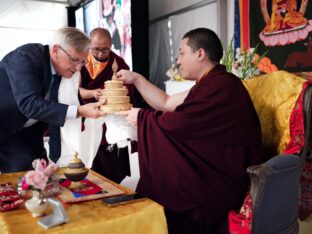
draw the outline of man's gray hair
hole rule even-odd
[[[88,50],[89,50],[90,44],[90,39],[85,33],[78,29],[74,27],[65,27],[56,31],[54,36],[53,39],[52,44],[57,44],[66,49],[71,48],[78,52],[84,52]]]

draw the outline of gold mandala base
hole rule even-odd
[[[100,110],[101,110],[106,113],[114,113],[119,111],[123,111],[130,110],[132,106],[132,104],[124,104],[120,105],[116,104],[117,105],[104,105],[100,106]]]

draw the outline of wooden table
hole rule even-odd
[[[70,221],[67,223],[49,229],[45,229],[37,224],[38,218],[33,218],[29,212],[25,208],[23,204],[17,209],[5,212],[0,212],[0,234],[39,233],[49,233],[84,234],[106,233],[115,234],[157,234],[168,233],[163,207],[155,202],[149,199],[142,201],[115,207],[108,207],[100,200],[95,200],[72,204],[65,204],[64,206]],[[24,175],[24,171],[23,172],[15,173],[0,174],[0,183],[10,182],[14,185],[17,185],[18,178]],[[122,189],[128,193],[131,193],[132,191],[122,186],[115,184],[117,187]],[[99,176],[107,180],[107,179],[97,174]]]

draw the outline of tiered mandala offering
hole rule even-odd
[[[131,109],[132,105],[130,103],[130,97],[126,95],[128,94],[128,90],[127,88],[122,81],[118,81],[116,73],[118,69],[118,65],[115,59],[112,68],[114,73],[113,74],[112,80],[106,81],[104,85],[103,95],[102,93],[101,99],[105,98],[107,100],[105,105],[103,105],[99,108],[103,111],[107,113],[113,113],[118,111],[122,111]]]

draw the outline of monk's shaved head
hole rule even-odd
[[[108,39],[110,43],[112,43],[112,39],[110,34],[109,31],[103,28],[95,28],[90,32],[90,36],[91,40],[94,38],[104,38]]]

